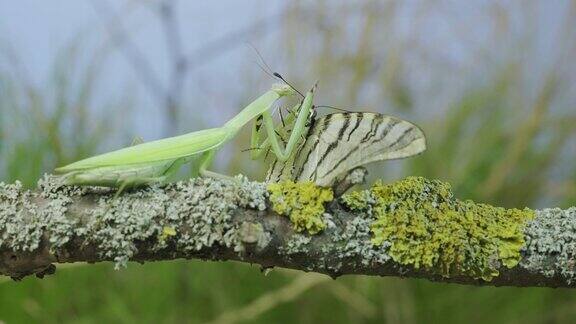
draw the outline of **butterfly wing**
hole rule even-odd
[[[343,176],[350,170],[362,165],[377,161],[403,158],[418,154],[426,149],[425,134],[414,124],[395,117],[374,113],[353,112],[355,113],[338,113],[327,115],[317,120],[309,133],[307,140],[296,155],[293,167],[293,180],[302,181],[310,180],[321,186],[332,186],[339,177]]]

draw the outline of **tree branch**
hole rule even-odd
[[[567,210],[549,209],[535,211],[535,217],[521,228],[524,238],[519,262],[511,267],[493,255],[489,265],[498,274],[485,280],[462,270],[471,260],[458,259],[449,272],[439,270],[447,251],[440,251],[434,267],[408,263],[394,254],[394,245],[402,243],[391,235],[384,244],[375,244],[374,238],[375,211],[355,209],[337,199],[329,203],[323,216],[328,228],[316,235],[295,232],[290,219],[271,211],[266,185],[239,177],[237,182],[199,178],[166,186],[140,189],[125,193],[114,199],[114,191],[100,188],[60,186],[57,178],[45,175],[36,191],[24,190],[20,184],[0,184],[0,273],[18,280],[33,273],[40,277],[55,271],[55,263],[115,261],[116,267],[123,267],[130,261],[140,262],[177,259],[232,260],[260,264],[262,268],[283,267],[326,274],[334,278],[346,274],[426,278],[430,280],[465,284],[488,285],[574,287],[574,254],[576,250],[576,207]],[[484,247],[471,242],[460,249],[468,254]],[[421,195],[434,195],[431,189],[427,187]]]

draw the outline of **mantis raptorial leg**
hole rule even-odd
[[[289,137],[285,146],[278,141],[277,130],[275,126],[270,112],[266,111],[261,114],[262,121],[268,137],[261,143],[259,143],[259,137],[261,125],[258,124],[259,120],[256,120],[252,130],[251,142],[251,146],[257,149],[252,151],[250,156],[254,159],[258,158],[269,145],[277,159],[281,162],[286,161],[290,156],[306,131],[306,127],[313,115],[313,96],[316,86],[316,84],[306,95],[300,104],[293,108],[287,119],[296,114],[296,119],[290,132]],[[287,127],[283,127],[279,129],[284,132]]]
[[[250,145],[250,155],[253,160],[257,159],[261,157],[264,152],[270,152],[270,139],[266,138],[260,144],[260,136],[262,132],[263,116],[259,116],[253,124],[252,129]],[[283,139],[288,137],[295,123],[296,114],[301,106],[300,102],[299,104],[295,105],[292,110],[289,110],[289,114],[284,118],[281,114],[281,119],[282,127],[275,127],[275,132],[282,140],[284,142],[287,140]]]

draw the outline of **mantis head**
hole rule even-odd
[[[278,95],[283,96],[290,96],[295,94],[296,92],[290,85],[282,83],[277,83],[272,85],[272,89],[271,90],[276,92]]]

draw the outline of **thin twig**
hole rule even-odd
[[[299,276],[290,283],[279,289],[262,295],[245,307],[227,312],[223,314],[209,323],[214,324],[234,323],[244,321],[250,321],[255,319],[262,314],[282,304],[290,302],[296,299],[303,293],[323,283],[330,281],[330,277],[314,274],[304,274]]]
[[[153,70],[150,63],[144,55],[133,42],[125,30],[123,26],[121,17],[111,9],[106,0],[92,0],[91,4],[103,21],[108,27],[109,32],[116,45],[120,48],[128,63],[132,65],[133,69],[148,90],[155,98],[161,102],[165,101],[166,95],[166,91],[159,78]]]
[[[343,284],[335,281],[330,284],[330,290],[334,295],[347,304],[353,309],[355,310],[365,318],[369,319],[375,316],[377,311],[377,307],[370,301],[362,295]]]
[[[168,91],[165,99],[166,101],[165,105],[168,116],[168,126],[169,132],[177,127],[178,119],[178,110],[181,105],[181,100],[184,83],[187,73],[188,67],[186,63],[182,48],[182,44],[178,21],[174,13],[175,9],[175,0],[166,0],[160,3],[160,19],[168,51],[171,58],[171,68],[169,80]]]

